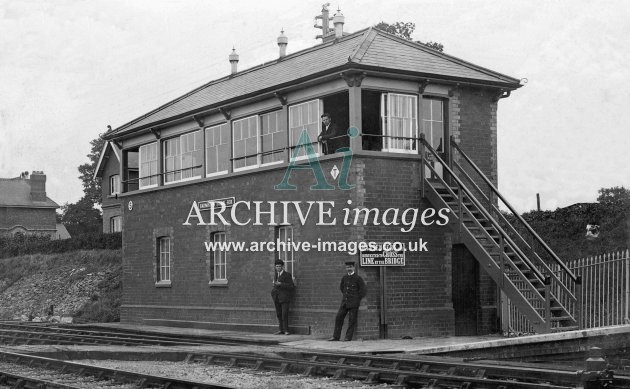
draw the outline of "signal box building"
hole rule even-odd
[[[496,198],[473,194],[474,185],[483,190],[484,181],[475,169],[497,186],[497,103],[520,85],[518,80],[372,28],[348,34],[342,32],[342,18],[336,15],[336,30],[325,34],[323,43],[286,56],[286,36],[279,36],[280,58],[247,70],[237,71],[238,54],[231,54],[232,74],[208,83],[108,133],[105,138],[120,147],[123,215],[124,294],[121,321],[131,323],[274,331],[278,324],[271,298],[274,259],[283,259],[295,279],[296,289],[290,312],[291,332],[330,337],[341,298],[339,285],[346,261],[357,261],[358,274],[366,281],[368,292],[359,309],[358,338],[485,334],[499,330],[506,320],[498,302],[504,295],[539,329],[549,329],[551,321],[526,288],[541,289],[535,280],[519,289],[515,277],[533,272],[521,267],[506,247],[508,239],[495,238],[488,212],[496,203]],[[344,140],[347,147],[326,155],[318,141],[324,111],[330,114],[338,127],[351,130]],[[352,250],[351,242],[401,242],[408,250],[383,252],[379,246]],[[269,242],[309,242],[312,249],[269,250],[254,245]],[[472,178],[463,190],[462,173],[451,168],[468,157],[476,167],[462,167]],[[245,243],[243,248],[220,246],[216,243]],[[486,241],[473,238],[486,233]],[[345,245],[334,250],[331,242]]]

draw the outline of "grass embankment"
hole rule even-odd
[[[118,321],[120,316],[119,309],[122,296],[121,276],[122,272],[122,256],[120,250],[83,250],[50,255],[38,254],[0,259],[0,319],[32,319],[48,320],[65,316],[72,316],[76,321],[89,322],[101,322]]]

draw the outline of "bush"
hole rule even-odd
[[[37,235],[25,235],[17,233],[14,237],[0,237],[0,258],[6,258],[24,255],[35,254],[53,254],[79,250],[110,249],[114,250],[122,248],[122,237],[121,233],[113,233],[109,234],[101,233],[94,233],[79,235],[68,239],[60,240],[51,240],[49,236]]]

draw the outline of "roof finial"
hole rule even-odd
[[[282,58],[287,55],[286,54],[286,50],[288,43],[288,37],[284,35],[284,31],[282,28],[280,36],[277,39],[277,43],[279,47],[279,57]]]
[[[239,55],[236,53],[235,48],[233,45],[232,53],[229,56],[229,61],[231,65],[231,72],[232,76],[233,74],[237,73],[237,65],[239,61]]]

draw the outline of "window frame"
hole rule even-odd
[[[146,189],[156,187],[160,184],[159,159],[159,141],[148,143],[140,146],[138,150],[139,153],[138,158],[138,189]],[[143,151],[150,147],[155,147],[155,159],[151,159],[143,162]],[[153,170],[153,163],[155,163],[155,174],[149,174],[148,176],[144,176],[143,173],[146,168],[142,169],[144,164],[150,164],[149,170]],[[143,180],[149,180],[149,185],[142,185]],[[154,179],[156,182],[155,184],[151,183]]]
[[[227,273],[228,255],[228,250],[221,250],[215,246],[212,255],[212,276],[209,284],[227,284],[228,280]],[[225,231],[219,231],[212,233],[212,239],[215,244],[220,242],[227,243],[227,235]]]
[[[445,134],[446,130],[445,126],[447,101],[443,98],[427,95],[429,96],[422,96],[422,113],[421,118],[422,132],[425,136],[425,139],[437,152],[439,144],[434,145],[433,138],[435,134],[434,127],[434,123],[441,123],[439,138],[442,138],[442,152],[445,152],[446,144]],[[441,105],[441,120],[433,120],[433,102],[439,102]],[[431,116],[429,119],[424,116],[425,105],[428,101],[430,104],[429,112]],[[425,130],[425,125],[426,123],[430,124],[430,135]]]
[[[259,129],[260,125],[259,120],[259,115],[251,115],[239,119],[233,120],[231,124],[232,130],[232,164],[233,172],[245,171],[255,169],[260,167],[260,154]],[[241,157],[236,157],[236,134],[235,125],[241,122],[250,120],[256,124],[255,135],[244,138],[238,140],[238,142],[244,142],[245,146],[244,155]],[[242,167],[236,167],[237,158],[240,160],[244,159],[246,164],[247,164],[247,159],[252,157],[251,154],[247,155],[247,140],[254,138],[256,142],[256,163]],[[249,129],[249,133],[251,136],[251,129]],[[241,129],[241,136],[242,134],[242,127]]]
[[[120,175],[118,174],[111,174],[109,178],[109,195],[111,196],[115,196],[121,193],[121,184]]]
[[[121,232],[122,232],[122,216],[120,215],[115,215],[117,216],[112,216],[110,219],[110,233]],[[118,225],[118,230],[116,229],[116,225]]]
[[[283,260],[285,265],[285,270],[292,274],[295,279],[295,260],[293,247],[289,245],[287,250],[281,251],[278,244],[275,251],[275,258],[278,259]],[[293,242],[293,225],[282,225],[275,228],[275,233],[276,243],[281,242],[289,242]]]
[[[283,148],[286,148],[288,137],[288,126],[284,131],[281,125],[280,125],[283,117],[281,108],[280,110],[275,110],[263,113],[257,115],[259,124],[258,125],[259,148],[258,159],[259,167],[268,166],[279,164],[286,162],[286,155],[282,151],[270,154],[273,155],[277,153],[281,153],[282,158],[279,160],[268,162],[263,162],[263,153],[265,152],[263,149],[263,137],[268,136],[272,137],[272,144],[274,143],[273,139],[276,135],[275,134],[284,132],[285,136],[284,137]],[[276,131],[271,132],[268,134],[263,134],[263,121],[265,117],[272,114],[276,114]],[[273,149],[268,151],[281,150],[279,149]]]
[[[204,130],[205,165],[204,169],[206,177],[210,177],[228,174],[231,162],[229,159],[229,153],[232,146],[231,132],[230,123],[226,122],[207,127]],[[228,150],[226,164],[226,169],[222,170],[218,170],[218,166],[220,165],[219,153],[210,153],[209,149],[214,147],[218,150],[222,145]],[[214,139],[215,133],[210,131],[218,130],[219,141],[222,141],[222,136],[223,126],[227,131],[227,139],[226,143],[214,144]],[[208,159],[211,155],[216,156],[217,171],[210,173],[208,171],[209,166]],[[214,145],[209,146],[208,138],[211,133]]]
[[[166,139],[162,143],[162,174],[164,178],[164,185],[168,185],[181,182],[189,181],[201,178],[203,175],[203,164],[205,144],[204,132],[200,129]],[[189,144],[189,141],[184,142],[184,139],[192,137],[192,142],[195,148],[191,151],[188,150],[184,151],[184,144]],[[176,153],[172,155],[168,154],[168,148],[170,143],[176,141],[176,145],[174,148]],[[200,165],[194,165],[194,156],[196,152],[200,152],[201,156]],[[191,166],[184,167],[184,158],[190,153]],[[167,169],[169,157],[173,159],[174,169],[169,171]],[[199,169],[199,175],[194,175],[195,169]],[[197,134],[199,134],[200,146],[197,143]],[[187,171],[191,173],[189,177],[184,177]],[[174,178],[169,180],[169,175]]]
[[[317,122],[317,130],[314,139],[309,135],[311,141],[311,145],[314,145],[315,151],[315,157],[320,157],[322,154],[320,142],[318,140],[319,134],[321,133],[322,125],[321,116],[323,112],[323,99],[317,98],[295,104],[289,105],[287,109],[288,113],[288,124],[287,129],[289,141],[289,160],[293,162],[293,155],[298,139],[294,141],[292,129],[300,127],[292,127],[293,119],[292,114],[292,110],[296,110],[303,105],[310,104],[317,102],[317,111],[315,115]],[[294,161],[298,161],[308,159],[308,155],[297,156]],[[304,123],[297,125],[304,128]],[[301,136],[302,131],[298,132]]]
[[[381,125],[383,136],[383,143],[381,151],[386,152],[413,154],[418,154],[418,141],[407,139],[400,139],[396,142],[409,143],[410,147],[408,148],[391,147],[395,137],[392,133],[392,129],[390,129],[391,118],[406,120],[411,124],[410,133],[406,133],[403,121],[402,136],[409,138],[419,138],[419,131],[418,94],[387,92],[381,93]],[[392,116],[392,97],[406,97],[411,98],[411,104],[409,104],[412,114],[415,113],[415,117],[408,118]]]
[[[162,236],[157,238],[157,247],[156,276],[156,285],[170,285],[172,280],[172,240],[170,236]],[[169,277],[164,277],[165,271],[162,269],[166,269]],[[164,251],[164,245],[165,241],[168,245]]]

